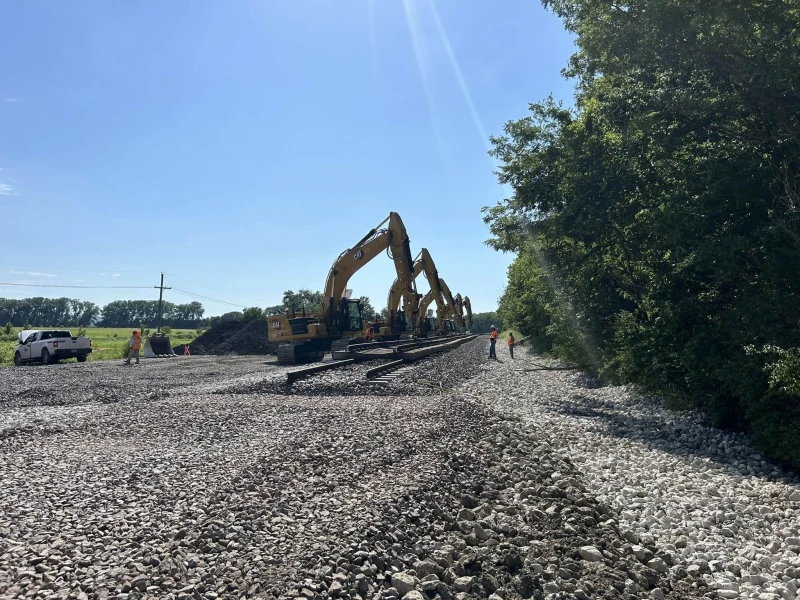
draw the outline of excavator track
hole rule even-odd
[[[279,364],[299,364],[319,361],[324,358],[324,350],[315,344],[305,343],[288,343],[279,345],[276,353],[277,359]]]

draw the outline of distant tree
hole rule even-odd
[[[216,327],[222,323],[227,322],[239,320],[243,316],[243,312],[233,311],[221,315],[208,318],[203,321],[200,325],[209,328]]]
[[[373,320],[376,316],[376,312],[370,301],[369,297],[363,296],[359,298],[362,306],[362,314],[364,319]]]
[[[264,310],[258,307],[251,307],[245,309],[242,314],[241,320],[245,322],[249,322],[254,321],[265,318]]]
[[[492,325],[498,328],[498,330],[502,330],[502,324],[498,316],[497,312],[483,312],[481,313],[473,313],[473,324],[471,330],[472,333],[489,333]]]
[[[290,311],[300,311],[305,310],[305,312],[316,313],[322,308],[322,293],[318,291],[311,291],[307,289],[301,289],[296,293],[290,289],[283,293],[283,306],[287,307]]]

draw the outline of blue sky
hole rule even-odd
[[[321,288],[333,260],[393,210],[400,213],[408,229],[414,254],[427,246],[452,291],[470,296],[475,311],[495,310],[511,257],[490,251],[480,209],[509,195],[495,180],[487,136],[500,133],[505,122],[525,115],[528,103],[550,95],[570,103],[573,85],[559,75],[575,46],[559,21],[531,0],[327,0],[283,2],[43,2],[5,3],[0,11],[0,187],[0,281],[49,285],[154,286],[165,270],[167,286],[231,303],[202,301],[209,315],[237,309],[231,305],[278,304],[284,289]],[[0,297],[70,296],[102,303],[119,298],[155,298],[153,289],[61,289],[0,286]],[[381,309],[394,276],[390,259],[376,259],[355,275],[348,286]],[[165,297],[178,303],[192,298],[167,291]]]

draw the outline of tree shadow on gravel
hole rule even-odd
[[[588,418],[603,424],[603,432],[617,437],[639,442],[651,449],[687,458],[697,457],[707,459],[731,473],[747,477],[753,475],[768,481],[779,481],[800,488],[799,474],[769,462],[768,469],[777,468],[781,470],[779,475],[761,470],[755,473],[743,472],[733,465],[734,461],[746,461],[747,457],[739,453],[728,455],[719,447],[719,443],[711,438],[721,435],[728,436],[729,432],[682,421],[672,423],[664,421],[662,416],[655,414],[648,416],[625,414],[617,412],[620,408],[619,404],[576,393],[567,403],[552,403],[550,407],[554,412],[567,416]],[[705,435],[698,440],[697,431],[702,431]],[[698,442],[707,441],[703,444]]]

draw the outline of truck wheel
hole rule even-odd
[[[19,352],[15,352],[14,357],[14,362],[15,366],[20,366],[22,365],[22,361],[21,356]]]
[[[86,362],[87,358],[86,356],[78,356],[77,358],[77,362],[82,363]]]
[[[50,354],[47,348],[46,348],[42,350],[41,359],[43,365],[48,365],[53,363],[52,359]]]

